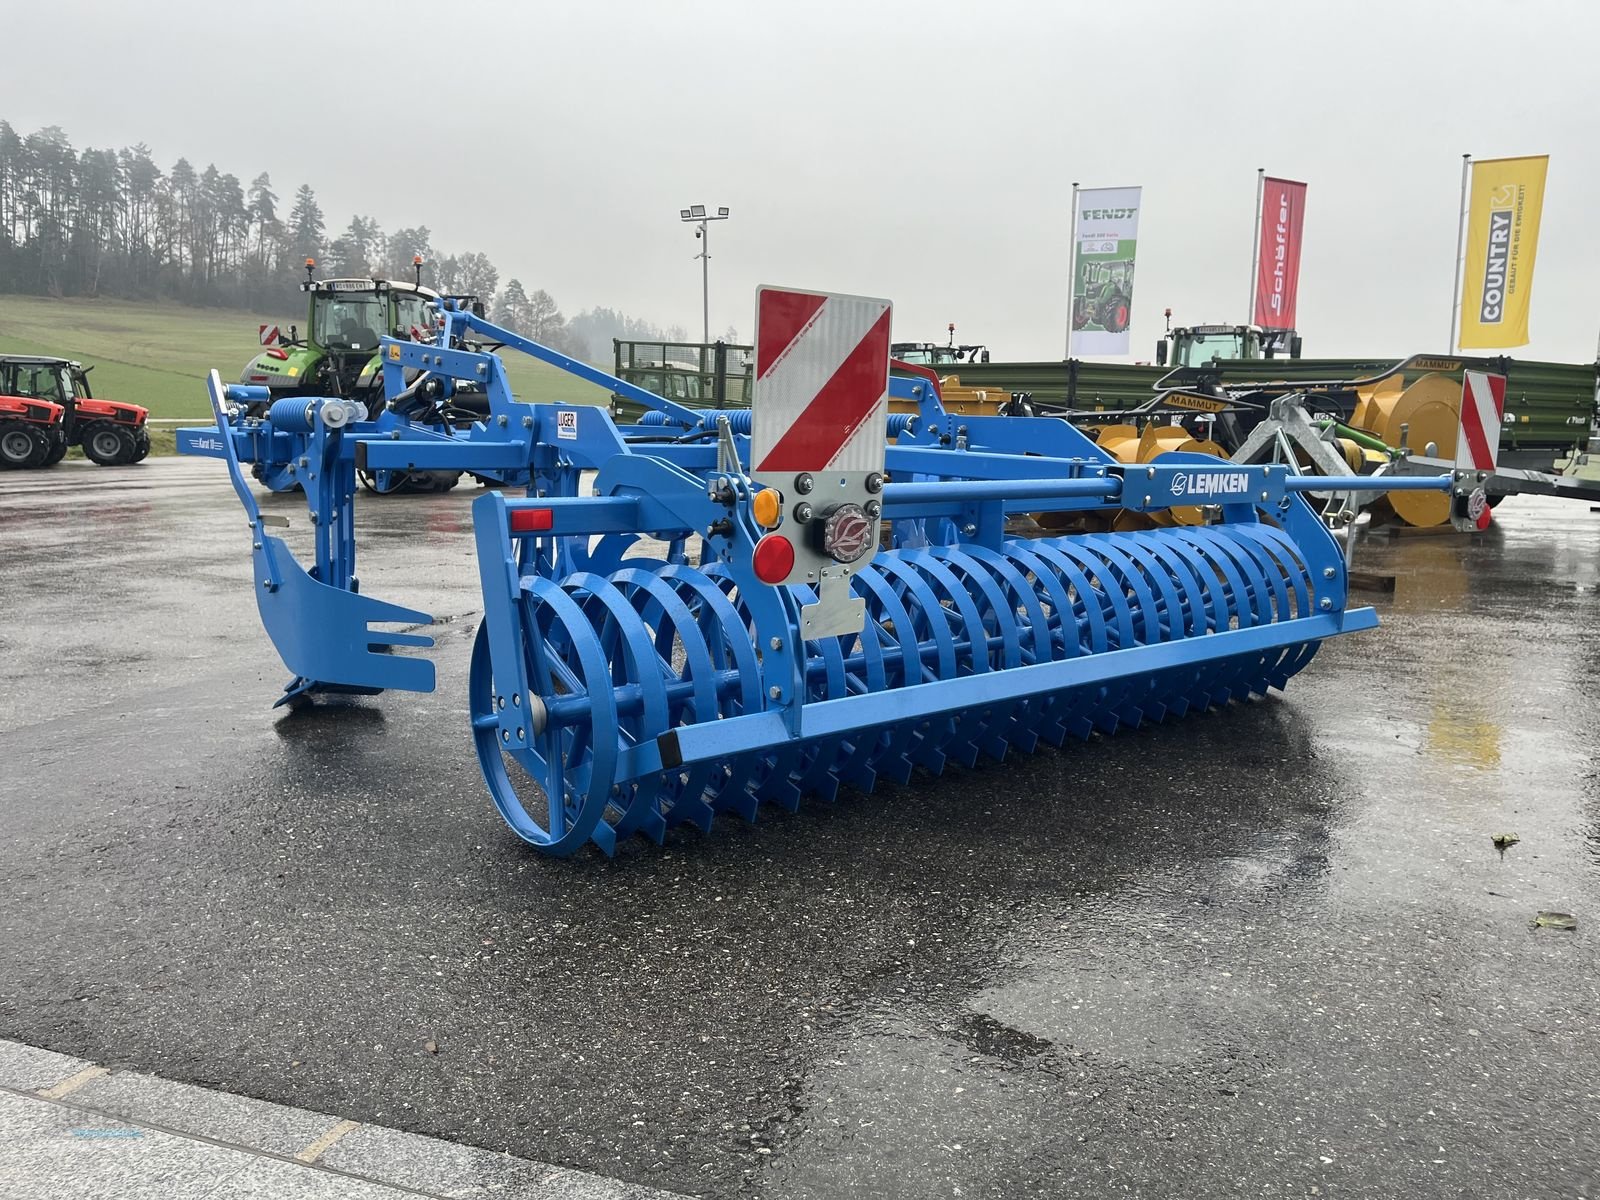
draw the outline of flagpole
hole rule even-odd
[[[1255,314],[1256,290],[1258,281],[1260,237],[1264,195],[1264,168],[1258,168],[1258,182],[1252,244],[1252,261],[1249,290],[1247,296],[1246,324],[1255,324]]]
[[[1454,355],[1457,351],[1457,343],[1462,284],[1461,275],[1463,269],[1464,239],[1468,200],[1471,154],[1462,154],[1463,161],[1460,205],[1458,213],[1458,237],[1453,274],[1453,287],[1449,341],[1447,353]]]
[[[1065,360],[1070,361],[1072,354],[1073,326],[1073,308],[1078,272],[1078,250],[1076,232],[1078,220],[1078,211],[1077,204],[1080,184],[1075,180],[1072,184],[1071,219],[1071,231],[1069,237],[1069,278]]]

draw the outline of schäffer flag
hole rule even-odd
[[[1460,348],[1500,349],[1524,346],[1529,342],[1529,313],[1548,156],[1474,161],[1472,172],[1461,311]]]

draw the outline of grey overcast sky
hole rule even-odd
[[[500,2],[158,0],[148,4],[56,0],[5,5],[0,113],[22,132],[58,123],[78,147],[148,143],[164,167],[181,155],[248,179],[266,169],[283,199],[310,181],[334,229],[358,211],[386,227],[427,223],[440,250],[483,250],[509,275],[551,291],[568,315],[595,304],[699,330],[700,280],[695,241],[676,213],[691,202],[730,206],[733,219],[712,228],[711,327],[751,331],[754,285],[765,282],[882,295],[895,301],[897,339],[942,339],[946,323],[1005,358],[1060,358],[1064,348],[1070,186],[1144,185],[1133,323],[1135,357],[1148,358],[1167,305],[1183,323],[1245,320],[1256,168],[1309,182],[1299,324],[1309,355],[1439,351],[1447,340],[1461,156],[1551,155],[1527,358],[1593,360],[1600,326],[1600,75],[1600,5],[1588,0],[1212,3],[805,0],[790,3]]]

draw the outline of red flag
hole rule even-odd
[[[1267,177],[1264,182],[1259,238],[1257,279],[1254,323],[1265,328],[1294,329],[1300,265],[1306,183]]]

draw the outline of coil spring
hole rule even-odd
[[[521,596],[528,678],[547,708],[545,724],[529,751],[509,752],[545,792],[547,812],[541,817],[518,800],[494,734],[492,665],[481,629],[472,666],[472,706],[482,765],[499,809],[520,836],[555,853],[569,853],[591,837],[609,853],[617,839],[638,832],[658,840],[681,822],[709,830],[716,812],[732,811],[752,820],[762,800],[792,811],[806,794],[832,799],[841,783],[866,791],[881,777],[904,783],[918,766],[937,773],[951,760],[971,767],[981,759],[1157,720],[1280,688],[1313,656],[1318,643],[1300,641],[931,718],[884,722],[844,734],[781,744],[628,780],[617,775],[622,753],[677,727],[761,712],[766,706],[754,627],[733,582],[716,563],[703,570],[644,559],[604,576],[579,572],[560,581],[526,577]],[[806,643],[807,701],[884,692],[912,685],[1134,647],[1211,636],[1311,615],[1316,593],[1304,561],[1284,532],[1264,523],[1010,541],[1000,551],[969,545],[885,552],[853,579],[853,591],[866,601],[867,621],[861,634]]]

